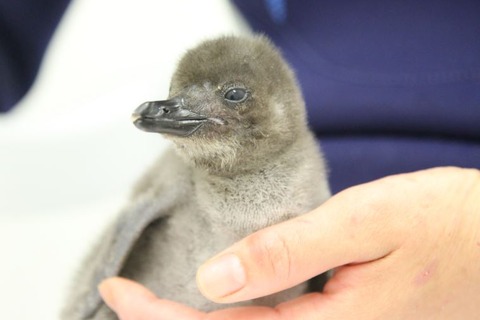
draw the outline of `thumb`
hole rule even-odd
[[[358,263],[375,260],[385,256],[400,246],[400,240],[403,239],[401,221],[391,221],[395,216],[382,214],[386,206],[400,206],[387,200],[389,193],[404,192],[409,190],[391,190],[400,184],[391,184],[388,178],[351,188],[333,197],[321,206],[311,212],[288,221],[261,230],[247,237],[208,261],[198,269],[197,282],[200,290],[207,298],[220,303],[228,303],[252,299],[280,291],[294,286],[326,271],[345,264]]]

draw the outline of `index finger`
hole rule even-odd
[[[352,263],[358,263],[375,260],[385,256],[397,248],[402,239],[403,226],[399,227],[392,223],[392,215],[384,215],[388,208],[395,205],[398,210],[403,210],[400,203],[386,201],[391,193],[400,192],[399,187],[387,178],[370,183],[351,188],[333,197],[321,206],[311,212],[288,221],[261,230],[247,237],[205,263],[198,271],[197,282],[200,290],[207,298],[220,303],[228,303],[257,298],[292,287],[332,268]]]

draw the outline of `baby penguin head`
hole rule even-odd
[[[193,165],[217,172],[233,172],[253,170],[263,163],[268,162],[277,157],[308,132],[305,117],[304,103],[293,73],[273,45],[264,36],[246,37],[229,36],[207,41],[188,51],[181,60],[172,78],[169,99],[144,103],[137,108],[133,115],[135,125],[141,130],[160,133],[174,142],[180,154]]]

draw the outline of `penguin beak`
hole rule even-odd
[[[156,101],[146,102],[140,105],[134,112],[132,116],[132,119],[135,126],[143,131],[170,134],[180,136],[189,136],[197,130],[207,121],[207,117],[196,113],[183,106],[182,99],[178,98],[174,98],[169,100]]]

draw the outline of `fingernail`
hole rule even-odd
[[[225,254],[211,261],[200,267],[197,277],[198,284],[200,289],[207,297],[212,299],[224,297],[237,291],[244,287],[246,283],[246,276],[245,271],[239,258],[233,254]]]

